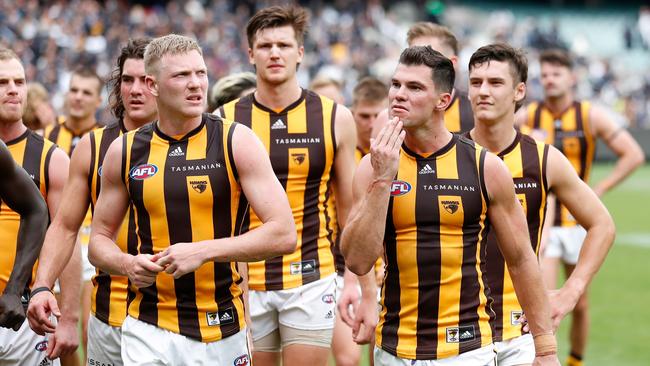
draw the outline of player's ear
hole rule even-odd
[[[523,100],[525,98],[526,94],[526,84],[523,82],[519,82],[515,87],[515,93],[514,100],[515,102],[519,102]]]
[[[145,82],[146,86],[150,92],[153,96],[157,97],[159,96],[158,87],[158,85],[155,76],[151,75],[146,75],[145,78]]]

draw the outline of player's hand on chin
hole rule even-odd
[[[188,273],[193,272],[199,268],[205,261],[205,247],[200,243],[176,243],[167,248],[166,250],[155,255],[150,259],[163,268],[165,272],[172,275],[176,279]]]
[[[127,276],[132,283],[138,288],[143,288],[148,287],[155,283],[157,274],[165,269],[160,265],[155,263],[153,259],[154,256],[147,254],[140,254],[131,257],[130,261],[128,261],[126,270]]]
[[[402,128],[402,122],[396,117],[389,121],[387,125],[382,128],[376,138],[371,139],[371,143],[370,152],[375,181],[391,181],[397,173],[399,162],[400,149],[405,137],[405,132]]]

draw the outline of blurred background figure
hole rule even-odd
[[[54,124],[56,121],[56,114],[50,103],[49,93],[42,84],[35,82],[33,83],[28,83],[27,100],[23,117],[23,122],[30,130],[37,131],[41,130],[50,125]]]
[[[248,72],[239,72],[223,77],[217,81],[210,90],[208,101],[208,111],[211,112],[228,102],[244,96],[254,91],[256,86],[256,79],[255,74]]]

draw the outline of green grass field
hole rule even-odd
[[[630,177],[622,184],[606,194],[603,199],[615,220],[617,228],[617,239],[606,261],[590,287],[591,313],[592,326],[584,364],[591,366],[610,366],[614,365],[641,366],[650,365],[650,316],[647,309],[650,304],[650,165],[646,165]],[[568,316],[563,322],[559,331],[559,340],[560,360],[564,363],[568,350],[568,327],[570,319]],[[612,169],[612,165],[599,165],[594,168],[592,182],[598,182]],[[365,366],[369,364],[365,349],[361,365]]]

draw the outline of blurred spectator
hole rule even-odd
[[[47,126],[56,122],[56,114],[50,103],[49,94],[42,84],[35,82],[28,84],[27,98],[25,106],[25,111],[23,117],[23,122],[30,130],[37,131],[44,129]]]

